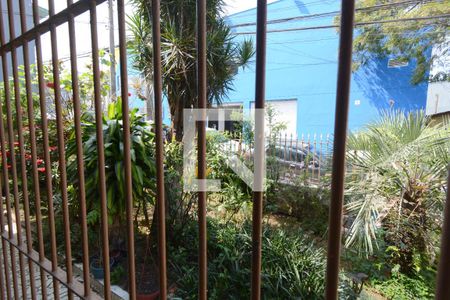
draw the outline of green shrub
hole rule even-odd
[[[401,273],[398,273],[393,275],[390,279],[384,281],[378,280],[373,280],[371,283],[374,288],[384,296],[388,298],[388,299],[397,300],[424,299],[434,299],[434,293],[432,288],[427,284],[423,278],[419,277],[418,278],[410,277]]]
[[[108,215],[110,224],[118,225],[125,220],[126,205],[125,200],[124,164],[122,114],[121,102],[119,98],[118,101],[110,104],[108,108],[108,113],[103,118],[103,126],[107,196]],[[155,186],[154,137],[149,124],[145,120],[143,116],[138,114],[136,110],[131,110],[130,115],[131,137],[131,150],[132,188],[133,200],[137,203],[153,203]],[[85,168],[84,174],[85,178],[86,199],[88,223],[92,225],[98,224],[100,213],[100,200],[96,127],[94,115],[90,113],[85,113],[82,119],[83,143],[83,157]],[[72,211],[78,213],[78,198],[79,192],[76,150],[75,130],[71,129],[67,146],[67,168],[68,182],[73,183],[73,193],[71,193],[71,205],[75,207]]]
[[[317,187],[305,186],[301,184],[291,185],[278,183],[268,197],[268,204],[266,208],[266,211],[273,214],[294,217],[300,224],[303,230],[307,231],[311,231],[317,236],[322,236],[326,233],[328,222],[329,207],[328,205],[330,197],[329,189],[325,187]]]
[[[280,230],[267,228],[263,231],[262,248],[262,294],[264,299],[323,299],[325,260],[323,251],[303,239],[300,234],[288,234]],[[225,225],[209,219],[208,224],[208,287],[210,299],[244,299],[250,297],[251,260],[251,231],[249,223],[239,226],[231,224]],[[186,230],[182,240],[186,243],[178,243],[177,247],[169,250],[172,255],[178,289],[176,294],[184,299],[196,299],[197,295],[198,272],[197,265],[197,224],[193,222]]]

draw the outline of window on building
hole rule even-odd
[[[404,58],[392,58],[394,59],[389,59],[388,64],[388,68],[398,68],[405,67],[409,65],[409,63],[408,59]]]

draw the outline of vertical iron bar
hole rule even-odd
[[[5,196],[5,201],[7,213],[8,231],[10,238],[12,235],[12,225],[10,201],[9,180],[6,144],[5,137],[5,132],[3,120],[4,120],[3,111],[3,106],[1,102],[2,97],[0,97],[0,128],[1,158],[4,187],[5,195],[2,194],[0,198],[0,206],[2,210],[0,218],[1,226],[1,233],[4,233],[5,229],[5,224],[3,218],[3,196]],[[10,290],[11,284],[8,259],[7,246],[5,239],[1,238],[2,244],[2,249],[4,265],[5,277],[6,290],[7,300],[12,299]],[[7,97],[6,91],[7,87],[9,93],[9,86],[6,87],[8,83],[8,78],[5,77],[5,71],[7,74],[7,66],[5,69],[5,65],[7,62],[6,53],[1,53],[2,57],[2,67],[4,80],[5,98]],[[14,294],[17,298],[17,280],[15,260],[11,261],[11,268]],[[3,26],[3,16],[0,16],[0,42],[3,46],[5,42]],[[2,4],[0,0],[0,11],[3,12]]]
[[[57,39],[56,27],[51,24],[50,31],[51,42],[52,64],[53,74],[54,92],[55,108],[57,127],[58,152],[59,166],[60,180],[63,214],[63,224],[65,248],[66,279],[68,284],[72,283],[73,279],[71,246],[69,211],[68,204],[67,181],[64,134],[64,126],[62,116],[61,93],[59,70],[58,48]],[[51,16],[55,15],[54,0],[49,0],[49,15]],[[68,295],[69,299],[73,299],[73,292],[68,288]]]
[[[87,226],[86,207],[86,200],[85,183],[84,170],[83,147],[81,123],[81,109],[78,72],[77,57],[76,35],[75,30],[75,24],[73,15],[69,15],[68,21],[68,25],[70,49],[70,54],[71,70],[73,99],[74,119],[76,144],[79,194],[81,225],[82,250],[83,254],[82,258],[83,272],[83,276],[84,296],[89,297],[91,292],[90,285],[89,262],[88,228]],[[67,5],[69,6],[73,4],[73,0],[68,0]]]
[[[444,222],[442,230],[441,239],[441,255],[438,268],[437,282],[436,293],[436,299],[441,300],[450,299],[450,289],[448,285],[448,280],[450,277],[450,219],[450,165],[449,168],[448,173],[447,188],[446,205],[444,213]]]
[[[5,202],[7,211],[8,229],[8,235],[10,239],[14,239],[12,217],[10,196],[9,187],[8,163],[7,158],[7,152],[12,158],[14,155],[14,150],[9,146],[10,150],[8,152],[6,149],[5,133],[3,132],[1,133],[2,145],[2,163],[3,173],[5,184],[8,184],[8,188],[5,188]],[[4,81],[5,105],[7,109],[7,122],[6,127],[9,137],[9,129],[10,125],[9,123],[10,113],[8,108],[10,99],[9,79],[8,70],[7,60],[5,52],[2,55],[2,68]],[[14,247],[9,245],[10,249],[11,263],[13,286],[14,298],[19,300],[18,291],[18,284],[16,262],[16,256]],[[0,23],[1,28],[0,32],[4,33],[3,32],[3,19]],[[3,126],[3,115],[2,117],[2,128]],[[3,242],[3,245],[4,249],[6,248]],[[12,160],[11,163],[12,166]]]
[[[126,200],[127,206],[126,210],[127,216],[128,254],[128,282],[130,299],[134,300],[136,297],[135,260],[133,217],[132,177],[131,164],[131,147],[128,92],[128,74],[126,44],[125,10],[124,0],[118,0],[117,6],[118,10],[119,47],[120,49],[120,66],[121,90],[122,104],[123,120],[124,142],[124,164],[125,182]],[[155,73],[153,77],[157,77]],[[155,86],[155,94],[157,90]],[[154,51],[154,56],[156,55]]]
[[[100,91],[101,87],[100,76],[99,57],[98,38],[97,25],[96,0],[92,0],[90,3],[90,15],[91,31],[92,53],[94,84],[94,95],[95,117],[96,126],[97,148],[98,160],[99,182],[101,209],[101,220],[102,242],[103,265],[104,269],[104,298],[107,300],[111,300],[110,269],[109,246],[108,217],[108,211],[106,195],[105,159],[103,133],[102,103]],[[133,253],[129,253],[129,255],[133,255]]]
[[[26,96],[27,100],[28,124],[30,135],[30,141],[31,155],[33,183],[35,195],[34,198],[35,202],[37,235],[38,239],[38,250],[40,263],[42,262],[45,256],[44,243],[43,244],[41,206],[39,180],[37,168],[37,160],[36,139],[35,130],[34,113],[33,94],[30,70],[29,47],[28,41],[23,44],[23,55],[25,74]],[[24,0],[20,0],[19,2],[21,14],[21,29],[22,33],[26,32],[26,13]],[[46,292],[46,275],[43,269],[39,267],[40,271],[41,290],[42,300],[47,298]],[[30,228],[27,228],[27,249],[29,254],[33,250],[32,243],[31,232]],[[29,227],[29,213],[26,213],[25,218],[28,219],[27,223],[27,227]],[[34,283],[34,271],[30,275],[30,280]],[[33,264],[29,258],[30,265],[30,269],[33,268]]]
[[[205,121],[197,121],[198,129],[198,178],[201,182],[199,187],[198,200],[199,235],[199,300],[207,300],[207,231],[206,208],[206,194],[203,180],[206,179],[206,163],[205,159],[206,153],[206,134]],[[204,110],[207,108],[207,73],[206,44],[206,0],[197,0],[197,65],[197,80],[198,102],[198,108]],[[205,112],[201,111],[202,116],[201,120],[205,120]]]
[[[321,169],[323,156],[322,152],[323,148],[322,145],[323,147],[323,136],[324,135],[320,134],[320,143],[319,141],[320,146],[319,159],[318,176],[319,184],[321,181]]]
[[[257,18],[256,49],[256,77],[255,100],[255,121],[257,115],[256,110],[265,108],[265,82],[266,60],[266,35],[267,13],[267,0],[257,0]],[[254,191],[253,196],[252,236],[252,269],[251,292],[251,298],[254,300],[259,300],[261,297],[261,245],[262,225],[263,203],[263,191]],[[260,157],[262,157],[261,153],[263,150],[263,144],[259,142],[259,149],[255,149],[255,155],[258,153]],[[256,139],[264,138],[264,136],[260,137],[255,135],[255,147],[257,144]],[[255,165],[264,163],[255,161]]]
[[[316,167],[316,160],[317,152],[316,148],[317,144],[316,140],[317,138],[316,132],[313,137],[313,141],[312,146],[313,144],[313,148],[312,155],[313,153],[312,160],[313,164],[312,165],[312,180],[314,180],[314,171]]]
[[[10,197],[9,192],[9,178],[7,168],[6,150],[5,147],[6,147],[4,135],[3,114],[3,106],[1,100],[2,97],[0,97],[0,136],[1,158],[2,170],[3,176],[2,176],[4,184],[5,184],[4,188],[5,194],[3,195],[3,190],[0,183],[0,206],[2,210],[4,206],[3,201],[3,196],[7,199]],[[7,252],[7,245],[5,239],[1,238],[5,277],[5,283],[6,293],[7,299],[11,299],[11,289],[10,291],[11,284],[10,277],[9,264]],[[4,214],[3,211],[0,215],[0,225],[1,227],[0,232],[3,234],[5,230]],[[10,229],[10,218],[9,201],[7,200],[6,199],[7,207],[7,213],[8,225]],[[1,8],[1,2],[0,5],[0,11],[2,11]],[[3,53],[2,59],[4,55]]]
[[[156,157],[157,179],[157,204],[159,255],[160,296],[160,299],[167,299],[166,250],[165,216],[165,201],[164,178],[164,148],[163,139],[162,116],[162,85],[161,62],[161,42],[160,19],[160,0],[153,0],[152,5],[152,18],[153,40],[153,63],[154,71],[153,75],[154,83],[154,97],[156,144]]]
[[[14,208],[15,214],[15,222],[17,241],[21,246],[22,240],[22,231],[20,217],[20,209],[18,191],[18,184],[14,144],[14,132],[11,107],[11,101],[10,86],[8,70],[8,64],[6,57],[6,53],[2,53],[2,58],[6,59],[3,61],[3,71],[5,95],[5,102],[7,118],[7,125],[9,148],[11,160],[11,167],[13,183]],[[21,279],[22,298],[26,299],[26,281],[24,272],[25,268],[22,253],[18,252],[19,260],[19,264]],[[13,271],[15,274],[15,263],[16,257],[14,248],[10,247],[11,257],[11,261],[13,265]],[[10,1],[7,1],[7,7],[9,24],[11,22],[11,15],[14,15]],[[3,36],[2,39],[2,46],[4,43],[4,31],[3,14],[1,14],[1,31]],[[11,221],[9,228],[8,227],[10,240],[13,238],[13,226]],[[17,284],[14,287],[14,297],[19,300],[18,295]],[[11,207],[8,198],[7,201],[7,208],[10,209]],[[10,33],[10,41],[15,37]],[[15,89],[15,83],[14,85],[14,91]]]
[[[352,55],[353,31],[354,22],[355,0],[342,1],[341,12],[340,39],[339,60],[337,86],[334,138],[331,192],[331,198],[329,218],[329,227],[327,259],[326,284],[325,296],[327,300],[337,299],[338,295],[337,290],[338,290],[341,237],[345,169],[345,158],[348,118]]]
[[[307,149],[308,165],[306,166],[307,174],[307,180],[309,179],[313,179],[312,174],[313,174],[313,170],[312,173],[309,171],[309,167],[311,162],[308,160],[311,160],[311,145],[310,136],[309,132],[307,137],[308,139],[307,145]]]
[[[3,267],[4,264],[1,257],[0,256],[0,299],[3,300],[5,299],[5,287],[4,283],[3,274],[1,271],[1,270],[5,269]],[[1,188],[2,187],[0,183],[0,190]],[[1,222],[3,225],[3,220]],[[4,251],[3,247],[2,250],[3,251]],[[2,208],[3,210],[3,205]],[[0,196],[1,198],[1,194]]]
[[[301,168],[299,171],[297,171],[298,165],[299,167],[298,160],[298,150],[299,152],[298,143],[299,138],[297,133],[296,135],[295,148],[296,149],[295,152],[295,175],[298,176],[298,173],[297,172],[301,172]]]
[[[51,252],[52,271],[57,272],[58,264],[55,221],[53,199],[53,190],[50,153],[49,147],[48,124],[47,111],[46,92],[44,76],[44,72],[42,54],[41,35],[37,33],[35,40],[37,69],[38,73],[38,81],[40,105],[41,121],[42,132],[43,140],[45,172],[48,207],[48,220],[50,236]],[[39,24],[39,8],[37,0],[33,0],[33,19],[35,26]],[[55,300],[59,300],[59,281],[53,277],[53,291]]]
[[[289,155],[289,162],[293,161],[292,160],[292,154],[293,140],[293,136],[291,132],[290,138],[290,142]]]

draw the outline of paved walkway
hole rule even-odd
[[[17,280],[17,290],[19,299],[23,299],[22,294],[21,276],[20,267],[19,251],[5,241],[6,246],[8,271],[10,282],[10,288],[11,296],[14,300],[13,275],[15,273]],[[32,280],[34,281],[36,289],[36,299],[43,299],[42,294],[42,287],[39,267],[34,262],[32,265],[34,273],[34,277]],[[31,299],[30,271],[29,267],[28,258],[23,254],[24,269],[27,295],[26,299]],[[53,278],[46,272],[46,279],[47,299],[55,299],[53,287]],[[1,270],[3,279],[3,286],[7,288],[4,281],[5,275],[5,263],[3,253],[3,243],[0,242],[0,258],[2,266]],[[68,299],[68,291],[66,287],[59,283],[59,299]],[[13,249],[15,262],[16,266],[15,270],[12,270],[11,259],[11,248]],[[82,283],[83,279],[76,275],[73,279]],[[22,235],[24,240],[22,245],[26,245],[25,232],[23,231]],[[13,233],[16,234],[16,229],[13,225]],[[80,299],[80,298],[74,295],[74,299]],[[5,226],[5,230],[8,231],[8,226]],[[5,295],[6,297],[6,290]]]

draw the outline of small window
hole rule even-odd
[[[398,59],[399,58],[395,59],[389,59],[388,64],[388,68],[399,68],[408,66],[409,63],[407,59],[402,58]]]

